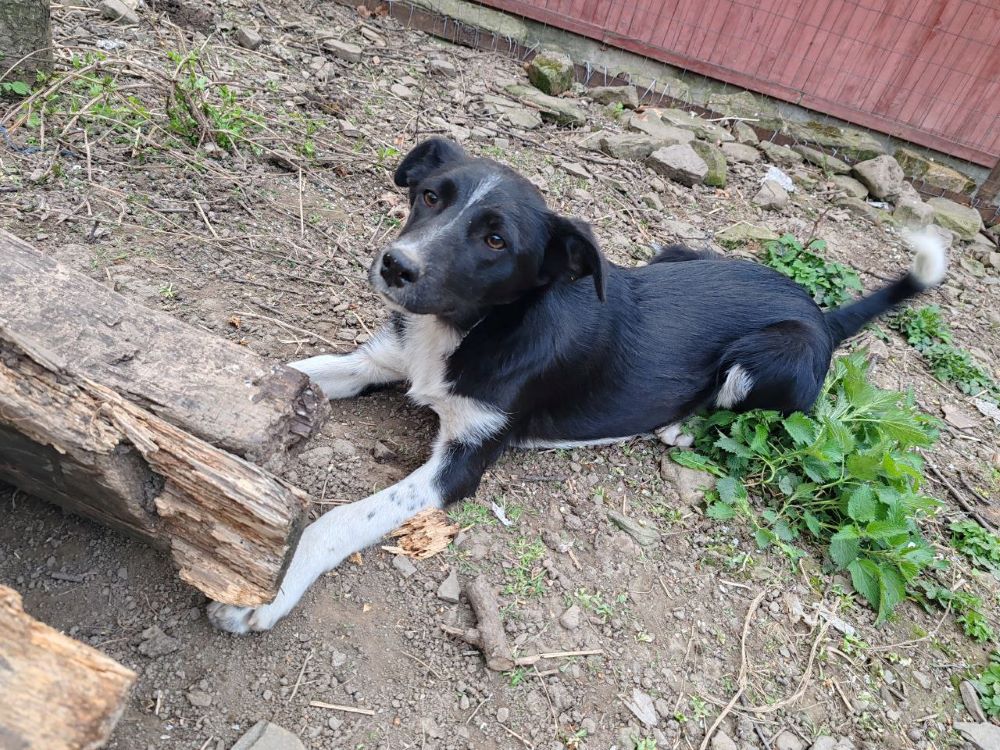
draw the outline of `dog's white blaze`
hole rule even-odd
[[[936,286],[944,280],[947,269],[947,249],[946,244],[942,236],[932,228],[928,228],[921,231],[907,233],[904,237],[907,243],[915,253],[911,268],[911,273],[920,285],[926,288]]]
[[[404,380],[406,371],[405,359],[397,337],[391,329],[383,329],[361,347],[347,355],[322,355],[290,363],[289,366],[306,374],[317,384],[328,399],[352,398],[370,385]]]
[[[501,180],[500,175],[490,175],[478,184],[455,215],[445,223],[432,226],[422,231],[410,233],[399,238],[391,244],[392,250],[400,250],[418,263],[423,269],[423,250],[461,221],[466,212],[486,197],[489,193]]]
[[[739,364],[735,364],[728,371],[727,376],[716,398],[716,406],[725,409],[730,408],[744,399],[749,393],[753,386],[752,377]]]

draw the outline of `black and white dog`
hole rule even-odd
[[[388,326],[352,354],[316,356],[291,365],[309,375],[330,399],[350,398],[373,386],[408,381],[410,398],[438,414],[441,428],[428,461],[402,481],[365,499],[329,511],[305,530],[275,602],[252,609],[211,603],[208,615],[218,627],[236,633],[271,629],[318,577],[354,552],[367,547],[423,509],[442,506],[474,494],[485,471],[506,448],[606,444],[653,431],[668,444],[683,444],[679,423],[702,408],[808,410],[817,398],[836,346],[877,315],[943,280],[946,268],[945,246],[931,234],[913,238],[916,254],[911,271],[892,284],[841,309],[823,313],[801,287],[767,267],[671,245],[644,267],[624,268],[606,262],[587,224],[551,213],[531,182],[492,160],[470,158],[453,142],[434,138],[415,147],[394,173],[396,185],[408,188],[411,214],[399,237],[378,255],[371,267],[370,282],[393,312]]]

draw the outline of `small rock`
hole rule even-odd
[[[673,180],[689,187],[702,182],[709,173],[709,166],[699,154],[688,144],[679,144],[655,150],[648,158],[647,162],[654,171]]]
[[[322,48],[336,57],[351,63],[356,63],[361,61],[363,51],[361,47],[355,44],[334,39],[324,39],[322,43]]]
[[[754,163],[760,161],[761,157],[759,150],[751,145],[734,142],[732,143],[722,143],[721,148],[727,159],[740,163]]]
[[[403,555],[395,555],[392,559],[392,565],[401,575],[404,579],[408,578],[418,571],[416,568],[407,556]]]
[[[458,71],[455,65],[448,60],[437,58],[432,58],[428,63],[428,68],[431,73],[448,77],[454,77],[458,75]]]
[[[662,123],[693,132],[696,137],[712,143],[721,143],[735,140],[734,136],[724,128],[716,123],[704,119],[681,109],[659,109],[651,108],[645,112],[659,119]]]
[[[1000,728],[990,723],[955,722],[953,727],[980,750],[1000,750]]]
[[[532,110],[523,108],[512,108],[503,113],[502,118],[515,128],[519,128],[525,130],[532,130],[541,127],[542,123],[542,119],[536,110]]]
[[[581,728],[587,732],[588,736],[595,734],[597,730],[597,724],[595,720],[587,716],[581,723]]]
[[[823,736],[816,739],[810,748],[810,750],[836,750],[837,742],[835,738],[831,736]]]
[[[211,695],[203,691],[197,690],[192,690],[188,692],[187,697],[192,706],[204,708],[211,706],[213,700]]]
[[[860,162],[854,165],[853,170],[854,175],[867,187],[871,195],[878,199],[886,199],[891,200],[900,195],[904,178],[903,170],[893,157],[886,154],[869,160]]]
[[[372,455],[376,462],[382,463],[391,461],[395,459],[396,455],[392,448],[380,441],[376,441],[372,451]]]
[[[453,567],[449,574],[440,585],[437,590],[437,597],[440,599],[449,603],[457,603],[460,598],[461,589],[457,574],[457,570]]]
[[[180,640],[167,635],[158,626],[154,625],[144,630],[141,634],[142,642],[139,644],[138,649],[140,653],[148,657],[153,658],[176,652],[180,647]]]
[[[898,148],[894,156],[908,178],[923,181],[926,185],[960,194],[970,194],[974,192],[977,183],[972,178],[952,168],[939,163],[908,148]]]
[[[647,193],[640,198],[641,202],[648,207],[658,211],[664,211],[664,206],[662,201],[656,193]]]
[[[338,731],[343,724],[343,720],[336,717],[329,717],[327,724],[330,729],[334,731]]]
[[[900,198],[896,203],[893,215],[903,226],[914,228],[922,228],[932,223],[934,215],[933,208],[919,199],[915,200],[911,198]]]
[[[769,161],[779,166],[788,167],[793,167],[803,162],[803,157],[798,153],[791,149],[769,141],[764,141],[759,144],[760,149]]]
[[[625,107],[633,110],[638,108],[639,104],[639,99],[637,89],[634,85],[628,85],[624,86],[609,86],[595,87],[590,89],[586,92],[586,96],[597,103],[607,105],[620,103]]]
[[[236,33],[236,40],[239,45],[250,50],[255,50],[262,44],[262,36],[253,28],[244,26],[239,28]]]
[[[863,200],[850,197],[843,197],[835,201],[835,205],[843,207],[855,215],[869,219],[874,222],[878,223],[882,221],[883,214],[879,209]]]
[[[508,721],[510,713],[509,709],[506,707],[500,707],[497,711],[496,717],[498,722],[502,724],[506,723]]]
[[[789,199],[788,193],[776,182],[772,180],[764,180],[759,191],[752,199],[755,204],[766,209],[779,210],[787,206]]]
[[[651,153],[659,148],[675,144],[666,142],[661,138],[657,138],[641,133],[606,133],[598,135],[596,142],[600,150],[604,153],[615,158],[623,159],[638,160],[646,159]],[[681,143],[681,139],[674,142]]]
[[[573,62],[567,54],[553,50],[541,50],[526,66],[529,79],[534,86],[545,94],[551,96],[558,96],[571,88],[575,78],[575,70]]]
[[[587,124],[587,113],[570,99],[559,98],[545,94],[534,88],[517,84],[512,84],[505,87],[505,92],[525,103],[538,109],[543,119],[550,120],[561,125],[578,127]]]
[[[681,501],[689,505],[695,505],[703,500],[705,490],[715,487],[715,477],[707,472],[700,471],[682,466],[674,462],[667,454],[661,458],[660,469],[661,477],[666,481],[674,485],[680,497]]]
[[[287,730],[275,724],[265,721],[259,721],[232,746],[231,750],[306,750],[302,742],[293,734]]]
[[[562,162],[559,166],[570,175],[584,179],[591,179],[592,176],[588,170],[580,164],[575,162]]]
[[[711,750],[739,750],[737,745],[734,740],[729,737],[724,731],[718,730],[712,738],[710,746]]]
[[[805,145],[796,145],[792,149],[800,154],[807,162],[819,167],[826,172],[837,174],[848,174],[851,170],[851,166],[843,161],[828,155],[823,152]]]
[[[123,24],[132,25],[139,23],[139,18],[136,12],[121,0],[101,0],[97,7],[103,18]]]
[[[959,407],[951,403],[943,402],[942,409],[945,420],[950,424],[959,429],[966,430],[977,427],[979,424],[978,420]]]
[[[716,239],[721,243],[733,246],[753,242],[764,242],[778,239],[778,235],[773,231],[765,227],[761,227],[740,221],[716,233]],[[663,464],[661,462],[661,473]]]
[[[745,122],[740,121],[736,121],[733,126],[733,133],[737,142],[742,144],[755,145],[759,143],[759,138],[753,128]]]
[[[633,519],[627,517],[616,511],[608,511],[608,517],[610,521],[621,529],[634,539],[642,547],[652,546],[659,543],[660,539],[660,535],[658,531],[651,526],[645,526]]]
[[[726,186],[728,175],[728,165],[724,152],[718,146],[696,139],[689,144],[708,166],[708,172],[702,180],[705,185],[721,188]]]
[[[646,110],[642,112],[635,112],[629,117],[628,128],[633,131],[644,134],[657,140],[661,147],[681,143],[688,143],[696,139],[695,133],[688,129],[682,128],[664,121],[659,117],[656,110]]]
[[[331,449],[336,456],[342,458],[348,458],[356,456],[358,452],[356,447],[353,443],[345,439],[339,438],[333,440],[331,444]]]
[[[401,99],[408,100],[414,97],[413,91],[405,85],[400,83],[394,83],[390,88],[390,92],[395,96]]]
[[[934,223],[949,230],[962,239],[967,241],[972,240],[983,227],[982,217],[976,209],[962,205],[945,198],[936,197],[928,200],[927,204],[934,210]]]
[[[300,462],[313,468],[320,469],[327,469],[332,462],[334,457],[334,449],[325,445],[302,452],[298,457]]]
[[[626,707],[645,725],[649,727],[655,727],[659,723],[659,719],[655,710],[653,700],[649,695],[634,687],[632,694],[632,699],[626,703]]]
[[[581,619],[581,610],[577,604],[572,605],[560,616],[559,621],[563,628],[571,631],[576,629],[579,627]]]
[[[782,732],[773,740],[773,747],[777,750],[805,750],[805,743],[796,735],[787,730]]]
[[[848,197],[852,197],[864,200],[868,195],[868,189],[859,181],[847,175],[836,175],[830,178],[830,182],[845,193]]]
[[[974,721],[981,723],[985,723],[987,718],[981,706],[977,690],[971,682],[967,680],[963,680],[960,684],[960,695],[967,710]]]
[[[921,688],[925,690],[931,690],[933,686],[932,678],[927,674],[917,670],[913,670],[912,675],[914,679]]]

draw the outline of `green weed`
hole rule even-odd
[[[952,543],[955,549],[971,560],[974,565],[1000,578],[1000,537],[984,529],[976,523],[971,521],[959,521],[951,524],[950,529],[952,533]]]
[[[17,81],[0,81],[0,95],[22,97],[28,96],[31,92],[31,86],[23,81],[15,80]]]
[[[541,595],[544,591],[544,569],[536,565],[545,556],[545,547],[540,538],[531,539],[527,537],[520,537],[514,542],[513,549],[515,560],[513,565],[507,572],[508,583],[504,590],[504,594],[520,597],[531,597]]]
[[[818,239],[811,241],[806,249],[792,234],[786,234],[779,239],[765,243],[764,264],[784,274],[806,289],[818,304],[824,307],[837,307],[853,299],[853,293],[863,291],[857,272],[839,263],[826,261],[819,255],[826,247],[825,241]]]
[[[935,560],[933,551],[921,535],[919,521],[938,507],[939,502],[920,493],[922,462],[915,450],[931,446],[936,438],[935,420],[921,413],[909,396],[876,388],[867,381],[868,365],[862,353],[838,358],[811,414],[796,413],[784,418],[778,412],[757,410],[743,414],[722,411],[693,420],[694,451],[676,451],[671,455],[680,464],[711,471],[719,477],[715,490],[707,494],[709,516],[723,521],[740,515],[752,524],[759,547],[775,546],[795,559],[805,554],[799,545],[810,540],[823,546],[836,569],[849,571],[855,589],[878,611],[878,620],[883,622],[906,595],[907,585]],[[760,511],[750,504],[750,491],[764,502]]]
[[[936,305],[927,305],[919,308],[910,307],[902,309],[889,320],[889,325],[903,334],[909,344],[915,348],[922,351],[934,344],[941,343],[950,344],[952,340],[950,330],[942,318],[940,308]]]
[[[987,716],[995,719],[1000,717],[1000,652],[994,650],[990,656],[990,663],[986,668],[976,679],[972,681],[980,696],[980,703]]]

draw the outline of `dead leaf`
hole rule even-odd
[[[397,546],[382,548],[388,552],[407,556],[416,559],[425,559],[445,550],[460,530],[459,525],[450,523],[446,514],[441,509],[428,509],[416,515],[389,535],[397,540]]]
[[[362,557],[359,552],[355,552],[347,558],[354,564],[359,566],[363,565],[363,561]]]
[[[237,329],[241,327],[241,318],[236,315],[232,315],[228,321],[229,325]]]
[[[953,426],[959,429],[966,430],[978,426],[978,421],[972,416],[962,410],[953,404],[947,403],[942,403],[942,409],[946,421]]]

